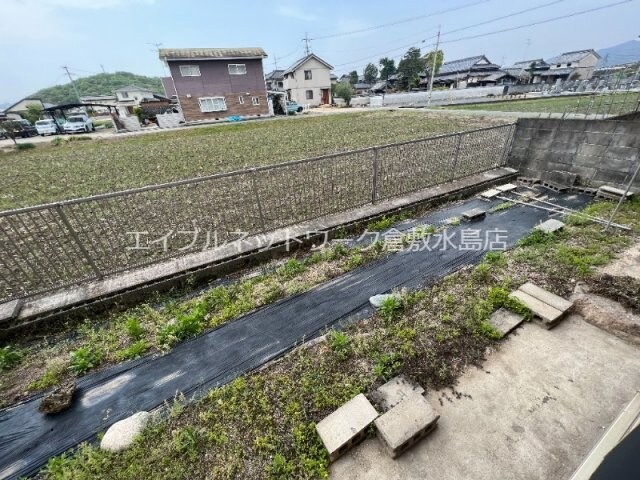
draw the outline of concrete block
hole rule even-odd
[[[536,226],[535,228],[544,232],[545,233],[551,233],[562,229],[565,225],[564,223],[558,220],[554,219],[549,219]]]
[[[412,394],[375,420],[378,438],[391,457],[396,458],[433,430],[436,426],[439,416],[424,397],[418,394]]]
[[[466,211],[462,213],[462,216],[463,220],[471,222],[472,221],[477,221],[482,219],[485,218],[486,214],[486,210],[484,210],[480,208],[475,208]]]
[[[481,196],[485,198],[493,198],[501,193],[503,193],[496,189],[490,189],[486,191],[481,193]]]
[[[628,200],[633,197],[633,192],[630,191],[625,194],[625,190],[614,187],[607,185],[602,185],[596,193],[596,198],[602,198],[614,200],[618,200],[625,195],[625,199]]]
[[[607,147],[602,145],[590,144],[580,144],[577,150],[577,155],[585,156],[598,157],[604,157]]]
[[[516,290],[510,294],[510,296],[518,299],[531,310],[534,316],[534,320],[539,320],[539,323],[546,328],[551,328],[559,322],[563,316],[564,312],[555,308],[536,298],[520,290]]]
[[[334,461],[366,437],[366,428],[378,417],[378,413],[368,400],[363,394],[359,394],[325,418],[316,425],[316,429],[325,447],[329,453],[330,460]]]
[[[573,306],[573,302],[567,300],[559,296],[545,290],[530,282],[527,282],[519,288],[519,290],[538,299],[560,311],[565,312]]]
[[[501,192],[506,192],[514,190],[517,188],[517,185],[515,185],[511,183],[500,185],[495,188]]]
[[[503,337],[509,333],[522,323],[524,319],[523,316],[513,312],[504,308],[500,308],[491,315],[488,322],[498,331],[501,333],[501,337]]]
[[[372,398],[385,412],[394,407],[407,397],[413,394],[422,395],[425,391],[423,387],[409,380],[404,375],[400,375],[393,378],[389,381],[381,386],[372,393]]]
[[[564,186],[569,187],[575,184],[577,178],[577,174],[570,172],[558,170],[554,170],[552,171],[544,172],[543,176],[543,180],[555,184]]]
[[[17,299],[11,301],[0,304],[0,325],[1,325],[14,319],[18,316],[23,304],[23,299]]]

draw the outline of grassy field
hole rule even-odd
[[[515,112],[568,113],[595,114],[622,114],[633,110],[640,100],[640,92],[630,92],[607,95],[587,96],[563,96],[526,100],[499,101],[488,103],[465,105],[453,105],[446,109]]]
[[[58,146],[48,145],[29,150],[0,154],[0,211],[9,209],[176,180],[241,169],[245,167],[272,164],[375,145],[422,138],[438,134],[483,127],[489,125],[486,119],[400,111],[392,112],[379,111],[363,113],[328,115],[208,127],[127,137],[110,140],[95,140],[84,142],[66,142]]]

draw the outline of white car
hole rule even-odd
[[[70,133],[89,132],[95,130],[92,120],[86,115],[77,114],[67,117],[67,120],[64,126],[65,133]]]
[[[59,133],[59,127],[53,119],[47,119],[41,120],[36,121],[35,126],[37,131],[39,135],[43,136],[48,135],[54,135]]]

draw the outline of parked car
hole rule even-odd
[[[90,117],[85,114],[77,114],[68,117],[66,122],[64,125],[64,129],[65,133],[76,133],[83,132],[87,133],[96,130]]]
[[[26,119],[19,120],[12,120],[8,121],[3,124],[3,137],[10,137],[9,133],[10,133],[17,138],[26,138],[38,135],[36,128]]]
[[[291,114],[292,113],[300,113],[303,111],[303,107],[296,102],[294,101],[287,101],[287,113]]]
[[[40,120],[36,121],[35,126],[37,131],[41,136],[50,135],[54,135],[62,132],[62,128],[57,124],[55,120],[51,119]]]

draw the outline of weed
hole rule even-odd
[[[483,282],[487,282],[491,277],[491,265],[483,262],[476,266],[474,270],[473,277],[476,281]]]
[[[363,255],[360,253],[355,253],[348,258],[347,261],[346,265],[348,269],[352,269],[363,264],[365,260]]]
[[[158,343],[162,346],[171,346],[178,342],[195,336],[201,333],[204,329],[204,321],[206,313],[206,307],[204,301],[195,305],[189,314],[178,315],[175,320],[161,328],[158,332]]]
[[[554,233],[546,233],[539,229],[534,229],[530,234],[524,237],[517,242],[517,246],[523,247],[527,246],[542,245],[547,244],[553,241],[554,237]]]
[[[455,226],[460,225],[461,221],[460,217],[455,216],[450,218],[449,218],[447,223],[451,226]]]
[[[148,342],[144,340],[138,340],[124,349],[118,352],[116,356],[119,361],[129,360],[137,358],[143,356],[145,352],[149,350],[150,346]]]
[[[28,391],[41,391],[58,384],[61,382],[65,374],[68,370],[68,365],[60,361],[53,361],[48,366],[44,373],[40,378],[28,385]]]
[[[0,372],[7,370],[17,365],[22,359],[24,355],[23,352],[9,345],[0,348]]]
[[[380,315],[387,324],[393,320],[397,315],[402,308],[402,304],[400,299],[396,296],[389,296],[383,300],[380,306],[379,311]]]
[[[486,254],[484,258],[484,262],[501,267],[506,265],[507,261],[506,262],[506,257],[503,252],[495,251],[491,251]]]
[[[125,327],[128,335],[133,341],[138,340],[145,334],[145,330],[140,323],[140,321],[135,317],[129,317],[126,322]]]
[[[375,377],[385,382],[394,377],[403,365],[403,360],[401,355],[397,353],[392,353],[390,354],[385,354],[379,357],[376,362],[373,369],[373,373]]]
[[[340,360],[345,360],[349,355],[351,351],[351,340],[347,334],[340,331],[332,330],[328,335],[328,342],[331,349],[336,355]]]
[[[102,358],[102,352],[96,348],[88,347],[81,347],[71,353],[70,369],[75,373],[79,375],[82,374],[95,367],[99,364]]]
[[[494,213],[506,210],[514,206],[514,203],[510,202],[503,202],[488,210],[492,213]]]
[[[367,224],[366,230],[371,231],[382,231],[390,228],[394,224],[402,219],[401,215],[395,214],[388,216],[384,215],[380,218]]]
[[[276,270],[276,273],[280,276],[285,279],[290,279],[301,273],[305,270],[305,265],[300,261],[296,259],[290,259],[283,265]]]
[[[53,146],[59,146],[65,141],[62,139],[63,138],[57,137],[52,140],[51,140],[50,144]]]

